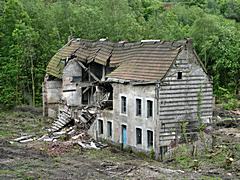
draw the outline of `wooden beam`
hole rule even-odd
[[[83,94],[87,92],[90,88],[90,86],[89,86],[81,93]]]
[[[87,72],[97,81],[101,81],[89,70],[90,69],[85,66],[79,61],[76,62]]]

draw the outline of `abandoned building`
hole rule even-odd
[[[187,133],[192,134],[196,133],[199,121],[207,123],[211,121],[212,115],[213,98],[212,93],[212,81],[208,76],[204,67],[193,48],[191,39],[176,41],[144,40],[132,43],[122,41],[117,43],[110,42],[104,39],[97,41],[91,41],[79,39],[72,39],[53,56],[47,67],[47,73],[43,85],[44,115],[55,118],[51,131],[56,131],[62,128],[68,123],[73,120],[82,128],[88,129],[88,131],[94,138],[103,138],[113,142],[132,147],[138,150],[149,151],[153,149],[156,154],[161,154],[170,146],[181,137],[181,124],[187,121]]]

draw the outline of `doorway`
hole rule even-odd
[[[126,125],[122,125],[122,144],[125,145],[127,144],[127,126]]]

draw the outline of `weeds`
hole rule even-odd
[[[184,144],[180,145],[179,145],[175,151],[175,162],[177,166],[179,166],[184,169],[190,169],[193,165],[193,159],[191,157],[189,150],[188,145]]]
[[[200,138],[204,144],[205,151],[207,152],[208,150],[205,137],[204,132],[204,131],[206,127],[206,126],[201,117],[201,108],[203,95],[202,94],[202,87],[200,87],[200,91],[198,93],[198,97],[197,101],[198,99],[197,110],[197,118],[199,125],[198,129],[199,131]]]
[[[150,153],[151,154],[149,154],[151,159],[155,159],[155,153],[153,148],[151,148]]]
[[[180,124],[180,126],[182,138],[186,144],[188,141],[187,136],[186,132],[187,134],[187,126],[189,122],[187,121],[182,121]]]
[[[220,99],[219,97],[219,102],[222,104],[224,109],[229,110],[233,109],[240,108],[240,103],[237,98],[236,95],[227,90],[227,89],[219,87],[219,92],[218,92]]]

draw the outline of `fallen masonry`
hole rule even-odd
[[[59,140],[64,140],[72,144],[78,144],[80,147],[88,149],[99,149],[107,147],[107,145],[100,142],[98,142],[88,135],[87,131],[90,127],[94,120],[96,115],[91,113],[90,114],[90,109],[89,107],[85,107],[82,112],[83,112],[80,119],[75,119],[71,118],[69,109],[68,109],[66,105],[66,108],[61,110],[59,114],[57,119],[53,122],[50,129],[48,129],[48,133],[45,134],[40,137],[37,137],[33,135],[25,135],[18,138],[14,139],[15,142],[24,143],[26,143],[34,141],[57,142]]]

